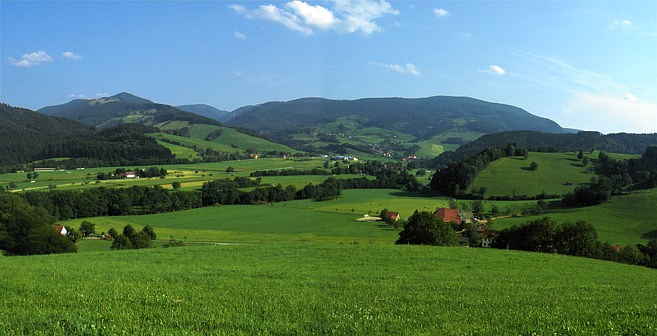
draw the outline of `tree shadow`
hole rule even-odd
[[[391,192],[390,195],[400,197],[416,197],[421,198],[432,197],[432,195],[425,194],[413,192],[403,191],[394,191],[396,192]]]
[[[645,232],[647,233],[642,234],[641,238],[649,240],[657,239],[657,230],[652,230],[654,231]]]

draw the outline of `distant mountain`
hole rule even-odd
[[[453,149],[484,134],[515,130],[527,130],[560,133],[568,132],[551,120],[533,115],[521,108],[464,97],[437,96],[425,98],[371,98],[352,100],[334,100],[319,98],[305,98],[284,102],[271,102],[253,106],[248,106],[235,110],[227,124],[253,130],[285,143],[301,146],[307,145],[330,149],[332,145],[347,145],[374,152],[396,151],[409,153],[422,152],[431,157],[446,149]]]
[[[65,104],[41,108],[39,111],[46,114],[75,120],[102,129],[119,125],[136,124],[152,127],[151,136],[158,139],[162,145],[172,148],[183,145],[202,155],[208,147],[215,150],[220,149],[224,152],[234,152],[243,153],[250,151],[265,153],[274,151],[285,152],[294,151],[289,147],[276,143],[255,134],[251,131],[226,127],[214,118],[226,112],[219,110],[207,105],[187,105],[182,107],[186,110],[168,105],[157,103],[125,92],[113,96],[94,99],[74,100]],[[179,136],[187,139],[178,139],[173,144],[167,135]],[[199,111],[209,116],[204,116],[191,111]],[[204,141],[203,145],[193,140]]]
[[[529,131],[514,131],[485,135],[474,141],[464,145],[453,152],[446,152],[440,155],[436,160],[440,166],[452,161],[458,161],[494,146],[505,146],[509,144],[514,144],[519,147],[537,150],[563,152],[584,150],[582,151],[600,150],[615,153],[642,154],[649,146],[657,145],[657,133],[651,134],[638,134],[620,133],[604,135],[598,132],[583,131],[573,134],[558,134]]]
[[[185,105],[175,106],[180,110],[193,113],[212,119],[222,122],[226,121],[230,116],[231,112],[218,109],[212,106],[204,104],[194,104],[192,105]]]
[[[158,104],[146,99],[124,92],[113,96],[94,99],[77,99],[64,104],[45,107],[38,111],[44,114],[79,121],[88,125],[103,128],[129,123],[137,123],[150,126],[155,126],[161,123],[174,120],[179,121],[187,121],[193,123],[216,125],[220,125],[216,120],[181,110],[168,105]]]
[[[31,161],[63,157],[91,159],[95,162],[120,163],[125,162],[170,162],[174,159],[170,151],[153,140],[143,134],[154,130],[139,125],[114,127],[103,131],[97,131],[93,128],[71,120],[43,115],[37,112],[0,103],[0,165],[11,165],[27,163]]]

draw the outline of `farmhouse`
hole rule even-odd
[[[458,209],[443,208],[439,208],[434,213],[434,217],[441,219],[442,221],[447,223],[449,222],[459,224],[463,221],[462,220],[460,213]]]
[[[383,218],[372,216],[368,215],[370,214],[366,214],[361,218],[356,219],[356,221],[363,222],[372,222],[381,221],[382,219]]]
[[[120,176],[122,178],[129,178],[127,179],[137,178],[137,173],[133,171],[126,171],[128,172],[121,173]]]
[[[56,170],[56,168],[34,168],[34,171],[37,172],[52,172]]]
[[[65,227],[66,226],[60,225],[55,225],[54,228],[55,232],[60,234],[60,235],[66,236],[68,232]]]
[[[387,221],[391,222],[395,222],[399,221],[400,218],[400,214],[397,212],[388,211],[385,215]]]

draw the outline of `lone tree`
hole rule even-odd
[[[534,162],[531,162],[530,166],[529,167],[530,170],[535,171],[538,169],[538,163]]]
[[[577,158],[580,160],[582,160],[584,157],[583,151],[580,150],[577,155]]]
[[[80,233],[81,233],[86,237],[92,234],[95,234],[95,224],[88,221],[83,221],[80,226],[79,229]]]
[[[182,184],[178,181],[176,181],[172,183],[172,187],[175,191],[176,190],[180,189],[181,185]]]
[[[420,212],[416,211],[408,220],[408,221],[399,235],[399,239],[395,243],[400,244],[439,245],[448,246],[457,245],[458,241],[457,235],[451,225],[436,218],[429,212]]]

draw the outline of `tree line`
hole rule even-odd
[[[471,185],[478,174],[492,162],[503,157],[520,156],[527,157],[528,153],[527,149],[522,148],[518,148],[512,144],[509,144],[504,147],[491,147],[486,149],[475,155],[461,161],[448,164],[445,168],[438,169],[433,176],[430,185],[432,191],[445,195],[456,197],[460,197],[465,195],[466,191]]]

